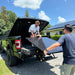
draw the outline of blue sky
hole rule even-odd
[[[49,21],[51,25],[54,25],[60,23],[69,21],[74,20],[75,20],[75,0],[0,0],[0,7],[3,6],[4,6],[8,9],[6,10],[10,10],[16,13],[18,17],[24,17],[25,10],[27,9],[29,12],[31,17],[36,16],[38,18],[43,19]]]

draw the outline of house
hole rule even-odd
[[[71,33],[75,34],[75,20],[71,21],[59,24],[53,26],[44,31],[45,35],[47,35],[48,36],[57,34],[58,35],[62,35],[63,33],[64,26],[67,24],[69,24],[73,25],[73,32]]]

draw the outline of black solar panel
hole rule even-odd
[[[41,39],[37,38],[27,38],[27,40],[28,40],[38,48],[43,51],[54,43],[56,42],[56,41],[46,37],[42,37]],[[53,50],[48,52],[48,53],[52,53],[61,52],[62,51],[62,47],[59,47]]]
[[[62,28],[67,24],[75,25],[75,20],[74,20],[72,21],[71,21],[59,24],[55,25],[50,28],[46,29],[48,30],[57,29],[58,28]]]

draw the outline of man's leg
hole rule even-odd
[[[73,67],[73,65],[63,64],[61,68],[61,75],[70,75],[71,71]]]
[[[33,37],[30,31],[29,33],[30,37],[32,38]]]
[[[75,65],[73,65],[73,67],[71,71],[70,75],[75,75]]]
[[[35,32],[34,37],[37,37],[36,33]]]
[[[33,35],[29,36],[32,38],[33,38]]]

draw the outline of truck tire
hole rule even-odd
[[[0,53],[2,50],[2,46],[1,48],[2,42],[0,39],[1,44],[0,45]]]
[[[0,46],[0,53],[2,49],[1,46],[0,44]]]
[[[11,50],[10,48],[8,52],[7,53],[7,58],[9,67],[10,66],[14,66],[18,64],[18,58],[14,56],[12,56]]]
[[[4,49],[0,46],[0,51],[1,53],[5,53]]]

